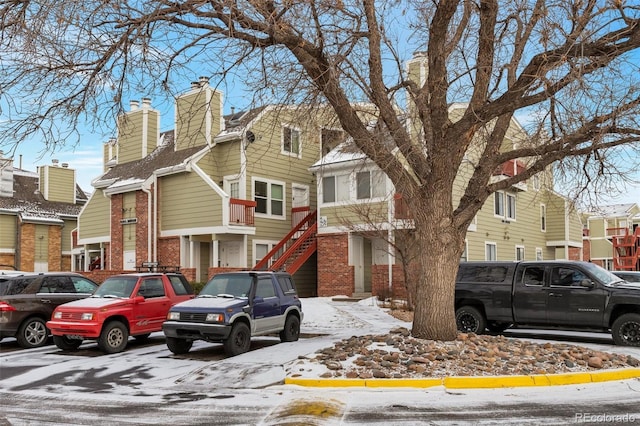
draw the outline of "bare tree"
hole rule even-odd
[[[64,124],[71,129],[82,114],[103,119],[120,107],[123,94],[133,91],[150,93],[159,88],[171,89],[178,74],[188,69],[205,69],[213,80],[241,72],[254,84],[257,94],[290,101],[324,101],[332,106],[343,128],[359,148],[389,176],[397,191],[411,198],[423,271],[417,290],[413,336],[446,340],[455,338],[454,281],[467,227],[490,194],[529,178],[556,162],[584,189],[609,176],[609,170],[624,171],[620,158],[637,158],[639,92],[637,58],[640,43],[639,10],[635,3],[616,0],[572,0],[556,2],[537,0],[348,1],[341,0],[272,1],[268,0],[206,0],[42,1],[7,0],[0,2],[0,92],[5,140],[36,134],[56,135],[48,131]],[[471,144],[483,133],[483,149],[460,199],[453,199],[452,189],[457,172]],[[354,104],[365,101],[376,105],[379,119],[392,135],[393,147],[383,144],[374,131],[359,119]],[[532,143],[505,148],[503,142],[510,120],[517,114],[527,114]],[[426,71],[423,79],[408,78],[403,67],[408,49],[424,51]],[[507,179],[491,183],[490,176],[498,165],[513,159],[526,159],[527,170]],[[408,129],[398,115],[397,96],[405,91],[413,125]],[[465,112],[455,121],[450,118],[448,108],[453,101],[467,101]]]

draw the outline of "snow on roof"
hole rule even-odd
[[[602,206],[597,207],[597,208],[589,213],[593,215],[604,217],[610,217],[627,216],[630,214],[630,210],[637,205],[634,203],[626,203],[622,204],[617,204]]]

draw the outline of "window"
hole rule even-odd
[[[254,199],[257,204],[254,212],[274,216],[280,216],[284,217],[284,188],[283,184],[256,180],[254,183]]]
[[[506,194],[507,202],[507,213],[506,215],[507,219],[515,220],[516,218],[516,199],[515,195],[511,194]]]
[[[328,176],[322,177],[322,185],[323,195],[322,197],[323,203],[328,203],[346,201],[349,199],[349,174],[342,174],[344,175]]]
[[[75,293],[87,293],[92,294],[97,287],[94,283],[84,278],[80,277],[71,277],[71,280],[75,288]]]
[[[516,260],[519,261],[525,260],[525,247],[521,246],[516,246]]]
[[[522,277],[523,283],[527,286],[542,286],[544,282],[544,267],[538,266],[529,266],[524,268]]]
[[[539,261],[543,260],[543,253],[541,248],[536,248],[536,260]]]
[[[540,207],[540,220],[541,230],[542,232],[546,232],[546,206],[543,204],[541,204]]]
[[[230,197],[232,198],[236,198],[236,199],[240,198],[239,192],[240,184],[239,186],[239,181],[234,181],[229,183],[229,189]]]
[[[500,283],[508,279],[509,267],[500,265],[493,265],[489,266],[483,265],[476,265],[472,264],[461,264],[458,273],[456,280],[458,282],[485,282]]]
[[[494,194],[494,215],[503,217],[504,215],[504,193],[502,192],[497,192],[495,193]]]
[[[181,295],[194,294],[193,290],[190,285],[186,280],[182,280],[179,276],[168,276],[169,279],[175,294],[177,295]]]
[[[138,293],[138,295],[148,298],[163,297],[165,294],[162,279],[158,278],[152,278],[146,279],[141,283]]]
[[[363,171],[356,173],[356,196],[357,200],[382,197],[385,195],[384,186],[385,182],[383,173],[380,171]]]
[[[301,151],[300,148],[300,131],[289,127],[284,127],[282,135],[282,149],[283,153],[293,154],[291,155],[299,156]]]
[[[256,289],[256,293],[255,298],[264,298],[275,297],[276,295],[271,278],[268,277],[264,278],[259,278]]]
[[[485,243],[485,260],[491,261],[496,260],[497,260],[497,247],[496,243]]]
[[[66,277],[45,277],[39,291],[41,293],[76,293],[75,288],[70,280]]]
[[[562,267],[553,267],[551,274],[551,286],[581,286],[581,282],[587,278],[585,274],[578,270],[572,268]]]
[[[263,242],[254,242],[254,266],[265,257],[278,243],[277,241],[271,242],[261,241]],[[283,248],[281,248],[270,258],[268,266],[266,264],[264,269],[266,269],[269,267],[281,256],[283,252]]]
[[[292,280],[288,277],[283,276],[279,276],[278,278],[278,282],[283,293],[286,294],[293,293],[294,295],[296,291],[293,285],[293,284]]]
[[[494,215],[498,217],[502,217],[509,220],[516,220],[516,196],[513,194],[506,193],[499,191],[494,194]]]

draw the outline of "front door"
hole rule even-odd
[[[352,236],[351,242],[351,246],[352,262],[354,269],[354,293],[362,293],[365,291],[364,284],[365,275],[364,272],[364,241],[363,237],[359,236]]]
[[[242,245],[242,241],[220,241],[220,267],[241,267],[241,258],[240,260]]]
[[[309,187],[301,185],[292,185],[292,208],[299,207],[304,207],[309,206]]]

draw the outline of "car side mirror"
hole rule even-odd
[[[595,285],[593,281],[589,279],[583,279],[580,283],[581,286],[589,289],[593,289],[595,286]]]
[[[138,304],[144,302],[145,300],[144,296],[137,294],[139,295],[135,296],[133,300],[135,304]]]

